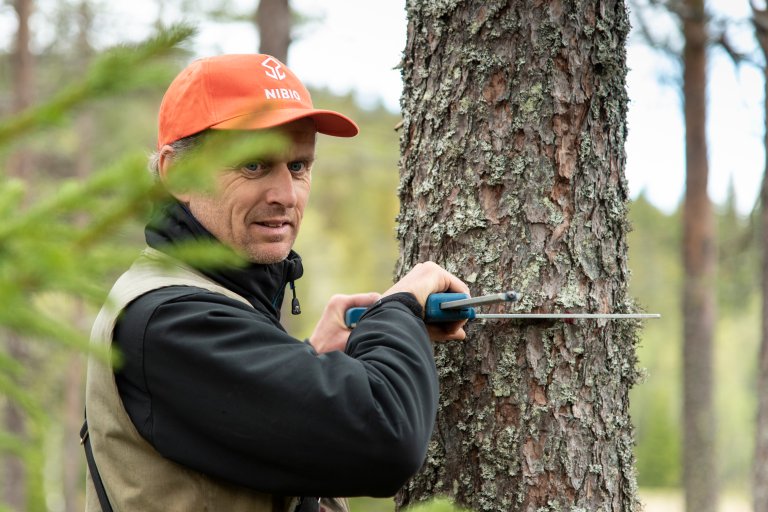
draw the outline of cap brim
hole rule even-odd
[[[258,112],[235,117],[216,124],[209,128],[224,130],[251,130],[273,128],[301,119],[310,118],[314,120],[317,131],[327,135],[341,137],[353,137],[359,133],[359,128],[351,119],[335,111],[312,109],[278,109]]]

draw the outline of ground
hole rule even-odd
[[[682,492],[676,489],[666,490],[658,490],[642,489],[640,493],[644,508],[644,512],[684,512],[684,504]],[[751,506],[748,498],[744,494],[727,493],[723,493],[720,498],[719,512],[751,512]]]
[[[640,494],[644,512],[684,512],[684,504],[682,491],[678,489],[641,489]],[[752,512],[748,497],[744,494],[726,492],[721,495],[720,500],[719,512]],[[357,498],[352,500],[351,507],[354,512],[394,512],[394,504],[392,500],[378,499]],[[453,510],[445,501],[414,512],[452,512]]]

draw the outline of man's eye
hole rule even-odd
[[[287,166],[290,172],[295,173],[300,173],[306,170],[307,166],[306,162],[300,161],[297,161],[293,162],[289,162]]]
[[[255,161],[251,162],[246,162],[240,165],[240,168],[250,173],[254,173],[262,171],[266,169],[266,163],[259,161]]]

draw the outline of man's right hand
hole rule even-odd
[[[338,350],[343,351],[347,343],[351,330],[344,324],[344,315],[347,309],[355,307],[369,307],[382,296],[377,293],[367,293],[352,295],[335,295],[330,299],[323,312],[319,321],[308,341],[319,354]]]
[[[432,261],[418,264],[399,281],[381,295],[384,297],[397,293],[405,292],[413,294],[421,305],[425,307],[428,296],[433,293],[450,292],[470,294],[469,289],[464,282]],[[463,340],[466,336],[463,327],[467,320],[463,320],[455,323],[426,324],[431,338],[436,341]]]

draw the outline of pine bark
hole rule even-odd
[[[260,0],[255,16],[256,24],[260,39],[259,53],[272,55],[282,62],[288,62],[288,50],[291,42],[292,14],[288,0]]]
[[[686,185],[683,213],[683,253],[684,279],[683,313],[684,317],[683,366],[684,389],[683,412],[683,475],[687,512],[714,512],[717,507],[717,473],[715,457],[715,421],[713,391],[713,337],[716,302],[716,251],[714,215],[707,191],[708,169],[706,122],[707,24],[703,0],[687,0],[682,20],[685,43],[683,54],[683,84],[686,139]]]
[[[477,0],[429,2],[407,1],[408,35],[402,70],[404,83],[399,228],[401,254],[396,273],[400,276],[419,261],[434,260],[467,281],[474,295],[512,289],[522,292],[523,300],[513,309],[528,312],[630,312],[634,307],[627,293],[627,184],[624,177],[627,102],[625,43],[629,27],[623,0],[520,2]],[[441,494],[474,511],[639,510],[634,470],[633,435],[628,409],[628,393],[637,376],[635,349],[637,324],[625,321],[486,321],[469,325],[467,341],[435,345],[442,395],[436,428],[423,469],[396,497],[400,508]]]
[[[766,167],[764,171],[760,197],[761,211],[761,228],[762,274],[761,278],[762,300],[762,324],[761,339],[758,363],[757,392],[758,407],[753,467],[752,494],[754,512],[768,512],[768,65],[763,68],[765,93],[764,102],[764,111],[766,115],[764,127],[764,145],[766,153]],[[764,55],[768,59],[768,10],[757,9],[753,3],[753,14],[757,38]]]

